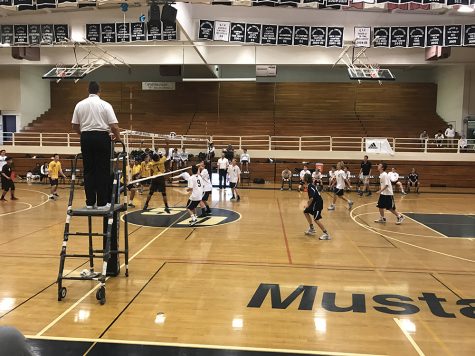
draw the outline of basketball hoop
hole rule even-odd
[[[371,78],[379,78],[379,70],[377,69],[371,69],[371,70],[370,74]]]

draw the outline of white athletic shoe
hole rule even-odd
[[[330,205],[327,209],[330,211],[335,210],[335,205]]]
[[[351,210],[353,206],[354,202],[353,201],[349,201],[348,204],[348,209]]]
[[[398,217],[397,218],[396,224],[399,225],[404,221],[405,217],[402,215],[401,215]]]
[[[331,239],[330,236],[326,233],[325,233],[319,237],[319,240],[329,240]]]
[[[305,231],[305,235],[315,235],[315,229],[313,229],[309,228],[309,229]]]
[[[97,209],[98,210],[109,210],[111,206],[111,204],[109,203],[105,204],[107,205],[101,206],[97,206],[96,210]]]
[[[407,193],[403,191],[403,192],[400,193],[403,195],[407,195]]]
[[[373,221],[376,223],[382,223],[382,224],[386,223],[386,218],[381,217],[378,219]]]

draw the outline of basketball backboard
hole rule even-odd
[[[347,68],[350,80],[356,80],[360,81],[364,80],[375,81],[394,81],[396,78],[389,69],[374,68],[364,67],[359,67],[353,66]]]
[[[75,67],[55,67],[44,74],[42,78],[44,79],[63,80],[67,79],[76,80],[84,78],[88,72],[87,68]]]

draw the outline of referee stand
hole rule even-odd
[[[124,250],[119,250],[120,218],[120,212],[127,212],[127,190],[123,188],[123,199],[121,203],[121,190],[120,183],[122,174],[126,173],[127,157],[125,146],[122,142],[122,152],[115,154],[115,143],[111,142],[111,162],[110,167],[113,180],[110,208],[104,210],[81,208],[72,208],[76,183],[77,162],[83,157],[81,153],[76,156],[73,163],[69,199],[60,258],[59,272],[57,280],[58,288],[58,302],[66,297],[67,289],[63,285],[63,280],[93,280],[99,282],[96,298],[102,306],[106,301],[106,281],[108,276],[117,276],[120,271],[119,254],[125,254],[125,276],[128,277],[128,265],[129,255],[127,214],[124,215]],[[63,276],[66,258],[89,258],[89,270],[83,270],[79,276]],[[87,254],[67,254],[67,245],[71,236],[88,237],[89,242]],[[86,217],[88,222],[88,232],[70,232],[70,224],[72,217]],[[97,217],[103,220],[103,232],[93,232],[92,219]],[[93,242],[93,237],[103,237],[102,249],[94,249]],[[102,269],[97,273],[94,268],[94,258],[102,258]]]

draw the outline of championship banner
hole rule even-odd
[[[394,153],[387,139],[388,138],[367,138],[365,139],[366,143],[366,151],[367,153],[388,154],[393,155]]]

